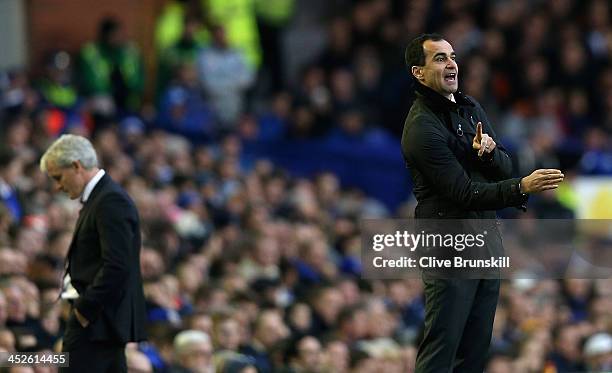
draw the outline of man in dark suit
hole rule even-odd
[[[537,170],[524,178],[511,178],[512,166],[509,155],[500,143],[482,107],[473,99],[458,91],[459,72],[452,46],[438,34],[425,34],[414,39],[406,49],[406,64],[416,84],[416,98],[406,119],[402,139],[402,151],[414,183],[414,193],[417,200],[415,215],[416,219],[496,219],[495,210],[515,206],[524,209],[528,194],[556,188],[564,177],[560,170]],[[486,279],[453,277],[433,278],[424,273],[423,277],[426,307],[424,334],[417,356],[416,372],[483,372],[491,337],[500,284],[499,278]],[[500,239],[492,244],[492,250],[502,250]]]
[[[99,168],[96,153],[91,143],[84,137],[72,135],[63,135],[51,145],[40,160],[40,168],[53,179],[58,190],[64,192],[72,199],[78,199],[83,204],[66,260],[66,273],[61,298],[70,300],[72,311],[66,327],[63,342],[63,351],[70,352],[69,372],[127,372],[124,349],[126,342],[144,340],[145,305],[139,261],[141,243],[138,212],[128,194]]]

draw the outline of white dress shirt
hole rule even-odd
[[[86,203],[92,191],[102,177],[104,176],[105,172],[102,168],[92,178],[86,185],[80,198],[81,203]]]

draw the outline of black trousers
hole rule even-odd
[[[494,318],[499,294],[500,280],[456,279],[423,279],[426,311],[424,335],[417,354],[416,367],[416,373],[446,373],[450,372],[463,373],[482,373],[485,367],[491,338]]]
[[[83,328],[76,318],[72,310],[64,335],[62,351],[69,353],[69,367],[60,368],[61,373],[123,373],[127,372],[127,367],[125,353],[125,344],[114,342],[116,341],[91,341],[89,335],[89,327]]]

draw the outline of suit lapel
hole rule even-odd
[[[70,263],[70,259],[73,252],[73,249],[76,243],[76,239],[77,235],[87,213],[86,209],[87,209],[88,205],[86,204],[81,207],[79,214],[75,227],[70,245],[65,259],[64,270],[65,268],[64,274],[61,279],[63,279],[69,271]]]
[[[75,227],[73,235],[73,241],[76,236],[79,230],[79,229],[83,222],[86,212],[88,206],[87,205],[83,205],[79,212],[79,214]]]
[[[106,185],[109,179],[109,177],[106,173],[99,181],[94,188],[91,193],[87,201],[83,205],[79,212],[79,215],[77,220],[68,252],[66,256],[65,266],[65,272],[64,277],[68,271],[70,263],[70,258],[73,252],[74,245],[76,244],[76,238],[79,232],[81,226],[90,209],[99,193]]]

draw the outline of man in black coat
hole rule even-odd
[[[415,212],[416,219],[492,219],[496,217],[495,210],[513,206],[524,209],[528,194],[556,188],[563,179],[562,171],[551,169],[534,171],[531,175],[521,178],[511,178],[512,165],[510,157],[499,141],[481,106],[472,98],[458,92],[458,68],[453,47],[438,34],[424,34],[414,39],[406,49],[406,63],[416,83],[416,98],[406,119],[402,139],[402,152],[412,175],[417,206]],[[424,335],[417,354],[416,372],[482,372],[485,365],[499,292],[500,280],[493,279],[431,278],[423,276],[426,305]]]
[[[144,340],[145,304],[139,260],[141,242],[138,211],[126,192],[98,167],[97,156],[92,144],[84,137],[72,135],[63,135],[50,146],[41,159],[40,166],[55,182],[57,189],[65,193],[72,199],[77,199],[83,204],[66,260],[66,273],[61,297],[70,301],[72,308],[63,339],[63,350],[70,353],[69,367],[64,371],[75,372],[127,372],[124,348],[127,342]]]

